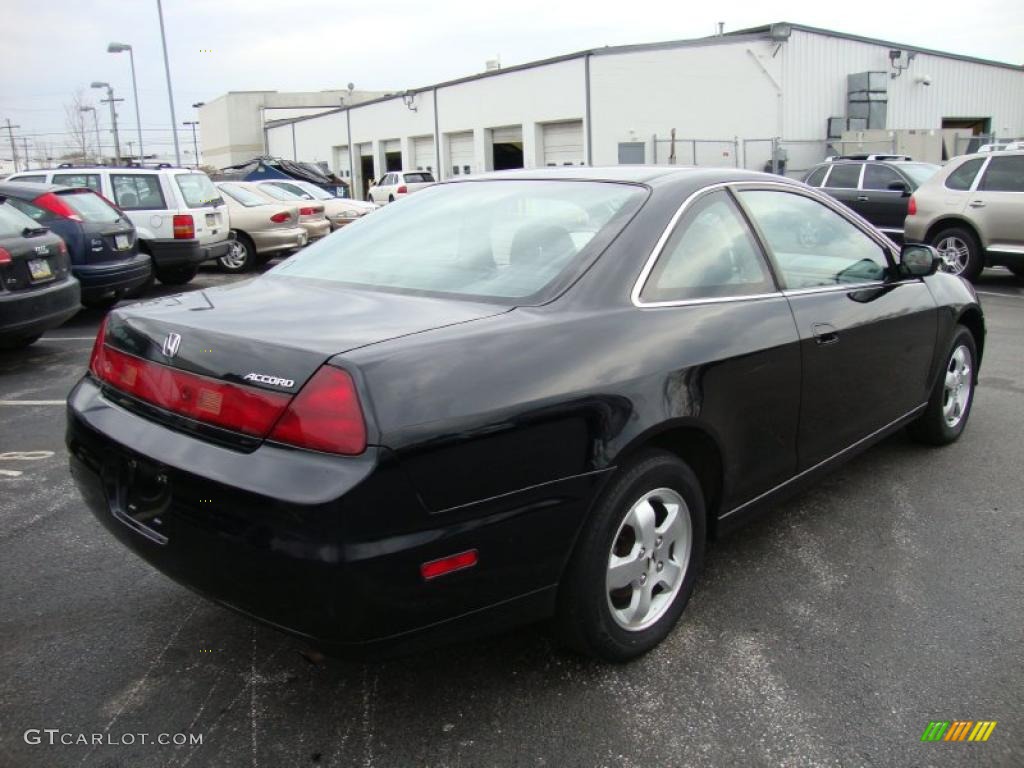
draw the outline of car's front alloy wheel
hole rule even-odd
[[[627,661],[651,650],[667,636],[682,613],[694,587],[702,565],[706,525],[703,495],[700,483],[691,470],[675,455],[657,449],[642,453],[621,468],[599,499],[581,534],[559,588],[557,623],[560,635],[568,645],[585,654],[612,661]]]
[[[946,363],[937,380],[926,408],[918,419],[909,425],[908,432],[918,441],[934,445],[944,445],[955,441],[963,432],[971,410],[976,377],[977,348],[972,334],[965,326],[958,326],[946,357]]]

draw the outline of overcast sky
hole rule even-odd
[[[726,31],[784,20],[997,60],[1024,64],[1024,1],[988,0],[945,6],[941,3],[879,0],[840,3],[805,0],[776,0],[772,3],[726,0],[713,3],[655,2],[523,0],[498,4],[477,0],[163,0],[178,122],[195,118],[191,103],[209,100],[229,90],[317,90],[343,87],[350,81],[363,90],[402,90],[482,71],[486,60],[499,55],[504,67],[591,47],[698,37],[713,33],[717,21],[725,21]],[[135,46],[144,141],[164,152],[171,150],[170,122],[155,0],[2,0],[0,55],[0,127],[6,117],[22,127],[16,131],[58,151],[66,144],[63,106],[79,87],[94,104],[102,96],[88,87],[92,80],[110,81],[120,98],[119,126],[130,135],[135,129],[128,55],[106,53],[107,42],[118,41]],[[0,157],[10,156],[5,130],[0,133]],[[102,130],[110,126],[106,111],[100,113]]]

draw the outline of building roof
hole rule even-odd
[[[626,53],[732,44],[745,40],[764,40],[775,31],[780,31],[784,28],[825,36],[899,49],[1024,72],[1024,66],[952,53],[788,22],[776,22],[769,24],[698,38],[593,48],[478,73],[401,92],[396,92],[350,105],[326,110],[317,114],[275,120],[273,128],[285,124],[292,124],[390,100],[401,97],[406,93],[419,94],[468,82],[592,56],[610,55]]]

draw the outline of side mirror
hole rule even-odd
[[[898,260],[898,271],[901,276],[914,277],[924,277],[934,274],[941,266],[942,258],[934,247],[922,244],[905,244],[901,249]]]
[[[896,191],[901,192],[904,196],[908,196],[910,193],[908,186],[904,181],[892,181],[887,186],[888,191]]]

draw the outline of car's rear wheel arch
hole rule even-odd
[[[982,239],[976,227],[967,220],[957,216],[943,218],[933,223],[929,228],[924,239],[926,243],[931,243],[937,234],[943,230],[955,227],[963,229],[972,235],[980,248],[984,248]]]
[[[615,461],[616,465],[626,465],[633,456],[650,449],[663,450],[676,456],[691,469],[699,481],[704,498],[707,514],[707,530],[710,537],[716,532],[714,524],[722,495],[725,468],[722,451],[719,442],[705,426],[688,421],[664,423],[642,434],[620,452]]]

